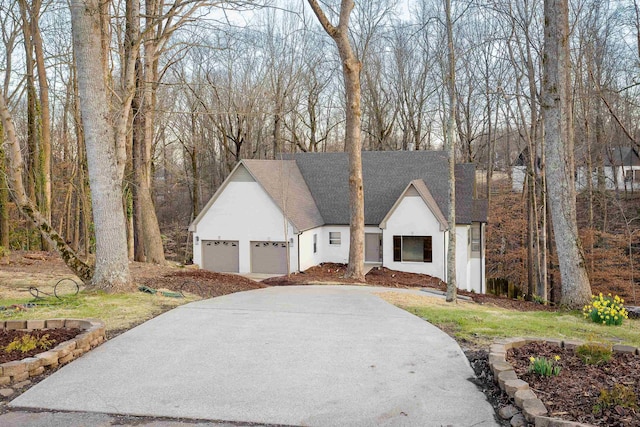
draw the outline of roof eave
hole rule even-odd
[[[387,222],[388,220],[404,198],[409,188],[414,187],[425,204],[436,218],[440,226],[440,231],[446,231],[450,228],[448,222],[445,218],[426,185],[420,186],[415,183],[420,180],[414,180],[408,184],[391,208],[380,223],[379,227],[382,229],[386,229]]]

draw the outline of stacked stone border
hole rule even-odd
[[[65,328],[69,329],[76,328],[83,330],[80,334],[70,340],[60,343],[53,348],[38,355],[20,360],[0,364],[0,386],[15,384],[41,374],[46,370],[56,368],[73,360],[105,341],[105,327],[103,322],[95,320],[71,319],[51,319],[47,320],[14,320],[0,321],[0,329],[26,331],[57,329]]]
[[[527,422],[532,423],[537,427],[590,427],[590,425],[564,420],[549,417],[546,407],[530,388],[528,383],[518,378],[511,364],[506,361],[507,350],[514,348],[519,348],[529,343],[540,342],[566,349],[574,349],[584,343],[583,341],[571,340],[528,338],[512,338],[494,342],[490,347],[489,364],[495,380],[499,386],[515,403],[521,410]],[[631,346],[619,345],[613,345],[613,351],[640,355],[640,349]]]

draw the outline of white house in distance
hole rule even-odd
[[[193,262],[202,268],[219,272],[260,273],[281,273],[301,271],[324,262],[348,263],[349,246],[348,153],[296,153],[287,160],[241,160],[190,226],[193,236]],[[439,151],[362,152],[365,210],[365,262],[384,266],[390,269],[431,275],[446,281],[448,232],[452,231],[446,220],[448,213],[448,170],[446,153]],[[487,217],[487,201],[475,199],[475,167],[471,164],[456,165],[456,267],[458,288],[481,293],[485,292],[485,253],[484,234]]]
[[[605,187],[608,190],[613,190],[628,191],[640,189],[640,158],[635,148],[629,147],[613,147],[602,151],[603,168],[602,169]],[[588,170],[586,166],[581,165],[576,168],[576,189],[579,191],[585,190],[588,185]],[[598,182],[598,172],[593,170],[592,181],[595,188]]]

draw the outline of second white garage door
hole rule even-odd
[[[251,252],[251,273],[287,274],[287,247],[285,242],[275,242],[254,241],[250,242]]]

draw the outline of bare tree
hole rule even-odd
[[[574,171],[573,135],[572,124],[569,45],[568,8],[568,0],[544,0],[545,33],[544,70],[542,104],[545,127],[545,146],[548,164],[549,190],[549,199],[562,281],[561,303],[574,308],[582,306],[590,300],[591,290],[577,228]]]
[[[449,230],[448,235],[447,262],[447,289],[446,302],[456,302],[457,296],[456,269],[456,215],[455,192],[455,158],[456,146],[454,138],[454,131],[456,111],[456,97],[455,92],[456,72],[456,60],[453,36],[453,24],[451,6],[451,0],[445,0],[445,20],[447,44],[447,68],[445,84],[448,95],[447,127],[445,140],[448,163],[448,177],[449,183],[448,200],[449,204],[448,221]]]
[[[45,238],[58,250],[66,263],[83,281],[88,282],[93,276],[93,270],[77,257],[75,253],[51,225],[47,219],[38,209],[35,203],[27,195],[23,181],[22,174],[24,170],[24,164],[14,124],[3,94],[0,95],[0,117],[7,140],[9,152],[7,154],[9,168],[7,177],[12,190],[12,196],[20,212],[28,218]]]
[[[99,60],[103,55],[100,30],[103,13],[100,0],[72,0],[71,5],[73,42],[76,55],[81,112],[85,135],[90,184],[92,193],[96,244],[96,263],[92,282],[96,287],[109,291],[115,291],[129,288],[131,284],[129,270],[125,220],[122,205],[121,177],[116,159],[116,141],[113,128],[109,122],[109,106],[102,64]]]
[[[364,266],[364,197],[361,152],[361,98],[360,75],[362,64],[355,54],[349,39],[349,22],[351,13],[355,5],[354,0],[342,0],[339,15],[339,21],[337,26],[333,26],[316,0],[307,0],[325,31],[336,43],[342,64],[346,95],[346,116],[345,143],[349,156],[349,167],[350,235],[349,262],[346,276],[359,281],[365,281]]]

